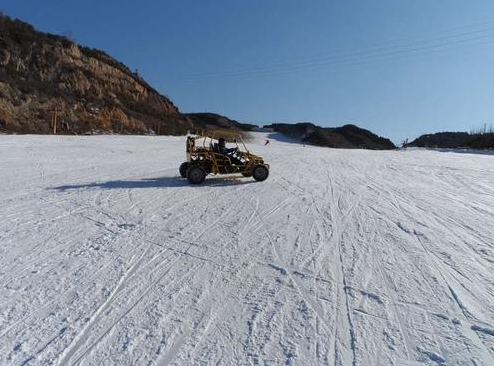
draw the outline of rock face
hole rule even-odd
[[[195,125],[187,116],[182,115],[174,104],[151,87],[137,74],[132,72],[124,65],[101,51],[80,46],[66,38],[36,31],[31,25],[0,14],[0,131],[24,133],[51,133],[54,128],[53,123],[56,119],[58,133],[77,133],[100,132],[177,134],[185,133],[188,129],[193,129]]]

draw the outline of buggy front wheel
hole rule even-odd
[[[252,173],[253,178],[257,181],[263,181],[268,178],[269,174],[269,170],[268,169],[265,165],[259,165],[261,164],[257,165],[253,168]]]
[[[188,168],[187,173],[187,178],[190,184],[200,184],[204,181],[206,177],[206,173],[204,169],[201,166],[197,165],[193,165]]]

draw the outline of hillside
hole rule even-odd
[[[170,366],[210,365],[221,366],[441,366],[494,366],[494,155],[452,153],[421,149],[382,151],[319,148],[275,140],[264,146],[268,134],[254,133],[248,149],[263,156],[271,166],[269,179],[258,183],[251,177],[210,175],[202,185],[193,187],[179,176],[178,167],[184,159],[185,136],[80,136],[0,135],[0,258],[0,365],[18,366],[131,365]]]
[[[324,146],[338,148],[362,148],[374,150],[384,150],[395,149],[396,147],[390,140],[376,135],[369,131],[354,125],[345,125],[341,127],[331,128],[326,128],[317,126],[311,123],[305,123],[287,124],[279,123],[264,127],[271,128],[276,131],[300,140],[306,143],[318,146]]]
[[[151,132],[173,134],[184,133],[195,126],[186,116],[181,115],[177,107],[167,98],[161,95],[136,74],[132,72],[124,65],[101,51],[80,46],[66,38],[36,31],[31,25],[0,14],[0,131],[7,132],[34,133],[50,133],[53,129],[53,123],[56,109],[57,125],[58,133],[83,133],[93,131],[127,133],[147,133]]]
[[[423,135],[406,145],[409,147],[422,147],[445,148],[462,148],[485,149],[494,149],[494,132],[489,132],[476,133],[458,132],[443,132]]]
[[[204,128],[215,128],[236,129],[240,129],[246,131],[250,131],[255,129],[259,126],[256,125],[243,123],[233,120],[221,115],[214,113],[187,113],[186,116],[196,123]]]

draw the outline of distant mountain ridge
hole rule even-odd
[[[462,148],[485,149],[494,149],[494,131],[485,131],[471,134],[466,132],[443,132],[424,135],[405,145],[411,147],[420,147],[443,148]]]
[[[302,142],[315,145],[339,148],[361,148],[375,150],[386,150],[395,149],[396,147],[389,139],[378,136],[371,132],[354,125],[350,124],[334,128],[317,126],[311,123],[305,122],[306,123],[286,124],[281,123],[265,126],[283,134],[300,139]]]
[[[238,122],[238,121],[230,119],[226,117],[215,113],[210,113],[204,112],[202,113],[186,113],[185,116],[187,117],[197,125],[201,127],[204,130],[221,128],[226,129],[249,131],[255,130],[258,126],[256,125]]]

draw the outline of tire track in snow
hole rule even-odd
[[[82,361],[84,356],[88,354],[114,327],[142,301],[146,300],[145,295],[164,278],[174,267],[181,257],[179,254],[173,259],[165,269],[163,273],[158,275],[157,279],[152,282],[140,290],[136,300],[130,300],[130,307],[128,301],[125,308],[115,308],[114,311],[118,313],[115,320],[109,325],[105,326],[95,340],[90,343],[86,348],[85,346],[89,340],[89,334],[94,333],[95,328],[99,327],[102,319],[108,312],[110,308],[116,299],[122,296],[126,288],[131,286],[131,283],[153,261],[169,252],[168,249],[160,252],[150,259],[146,258],[153,246],[150,243],[147,248],[141,255],[124,274],[117,285],[108,297],[93,314],[82,330],[74,337],[70,346],[65,349],[61,356],[59,363],[61,365],[75,365]],[[197,267],[197,263],[187,269],[186,275],[180,276],[178,280],[183,280],[187,274],[191,273],[193,269]],[[156,268],[162,267],[157,264]]]
[[[353,360],[352,364],[356,364],[355,343],[353,328],[353,324],[350,311],[349,302],[348,286],[344,275],[343,260],[341,252],[341,237],[343,230],[337,228],[349,225],[347,220],[349,215],[353,212],[355,205],[359,203],[362,198],[359,193],[357,203],[354,203],[345,209],[342,205],[341,196],[336,197],[336,192],[333,181],[329,179],[329,186],[327,185],[326,192],[331,192],[330,200],[326,199],[321,199],[321,197],[308,193],[312,200],[312,206],[319,214],[327,233],[328,241],[324,243],[322,240],[316,251],[312,250],[308,258],[301,263],[301,267],[306,267],[308,263],[313,263],[313,267],[316,268],[316,258],[320,258],[323,253],[327,253],[332,242],[337,249],[334,258],[337,265],[336,292],[333,298],[334,310],[336,310],[341,298],[342,298],[346,307],[346,319],[348,323],[348,335],[350,339],[352,356],[350,358],[343,350],[338,347],[338,334],[342,333],[338,326],[338,320],[332,325],[328,324],[325,320],[317,299],[312,299],[309,291],[304,288],[303,284],[292,276],[286,265],[283,262],[274,241],[270,237],[270,241],[277,259],[280,263],[282,273],[288,275],[296,285],[298,292],[307,302],[326,329],[331,336],[331,352],[335,355],[334,358],[343,362],[349,358]],[[322,211],[316,206],[318,201],[329,203],[331,216],[336,222],[331,223]],[[290,189],[282,186],[284,189],[298,197],[298,194],[293,193]],[[337,202],[339,211],[335,210],[334,202]],[[297,186],[304,193],[308,192]],[[266,227],[265,229],[269,235]]]
[[[350,185],[338,183],[339,176],[332,176],[328,173],[326,189],[327,195],[326,203],[329,209],[330,219],[320,212],[329,241],[326,246],[319,246],[317,254],[319,258],[323,253],[327,253],[331,244],[334,249],[333,254],[334,269],[336,270],[335,277],[336,288],[333,299],[335,310],[340,309],[344,306],[345,312],[338,313],[335,325],[344,323],[348,326],[335,328],[335,335],[331,341],[334,345],[334,360],[345,363],[350,362],[354,365],[358,364],[357,351],[357,336],[353,312],[358,310],[351,307],[351,293],[353,289],[348,280],[347,270],[353,273],[354,264],[351,268],[346,268],[343,247],[345,240],[349,241],[355,251],[356,245],[354,239],[350,236],[345,236],[345,232],[359,232],[358,228],[363,226],[358,208],[364,200],[363,193],[366,187],[362,183],[362,169],[355,166],[354,171],[360,176],[351,178],[345,177],[347,184],[350,180],[354,183]],[[337,346],[338,344],[350,344],[350,351]],[[313,259],[315,255],[311,255],[304,263]],[[357,290],[366,296],[367,292],[362,290]],[[341,335],[349,340],[340,339]]]
[[[88,220],[92,221],[112,234],[111,242],[121,238],[119,233],[117,221],[120,221],[119,218],[112,213],[102,209],[97,203],[97,198],[98,200],[101,194],[97,194],[93,204],[85,204],[83,205],[71,200],[72,205],[76,205],[77,208],[62,216],[67,217],[76,213]],[[71,247],[76,243],[68,240],[65,244],[50,248],[47,252],[45,249],[41,257],[37,255],[32,259],[32,263],[38,262],[44,258],[48,258],[53,254],[50,252],[59,252]],[[26,323],[31,319],[35,318],[41,309],[38,309],[26,317],[24,317],[22,321],[14,324],[3,332],[0,337],[4,336],[12,329],[22,323]],[[93,211],[97,214],[101,214],[110,219],[111,223],[105,223],[99,220],[95,220],[88,216],[83,214],[83,212],[88,210]],[[118,255],[114,255],[110,262],[114,262],[116,258],[121,257]],[[18,276],[15,272],[11,278],[18,278]],[[51,303],[43,307],[43,309],[54,304]],[[91,280],[91,278],[86,278],[86,282]],[[27,263],[23,263],[23,267],[25,267]],[[72,291],[72,289],[68,289],[66,292]],[[11,302],[14,298],[9,298]],[[81,287],[80,283],[77,287]],[[63,209],[59,204],[58,206]],[[4,288],[6,285],[4,282]]]
[[[179,354],[182,348],[190,339],[192,335],[194,339],[193,348],[187,352],[189,361],[196,359],[196,351],[203,342],[216,320],[221,318],[224,313],[230,309],[230,303],[235,299],[232,295],[234,292],[239,297],[248,290],[248,287],[238,285],[241,279],[245,281],[252,267],[251,262],[251,254],[257,249],[254,247],[241,258],[236,268],[231,271],[234,275],[227,277],[228,283],[218,281],[209,292],[209,296],[215,298],[207,303],[202,316],[194,327],[188,327],[185,333],[181,334],[178,341],[174,344],[172,348],[160,354],[156,362],[156,366],[164,366],[173,362]],[[245,234],[252,227],[254,218],[258,215],[259,205],[259,199],[256,199],[256,204],[251,213],[237,233],[239,240],[242,240]],[[207,229],[194,238],[197,240],[208,231]],[[218,220],[211,225],[215,225],[222,220]],[[225,213],[225,216],[229,213]]]
[[[68,364],[73,356],[81,347],[86,341],[88,333],[94,328],[94,324],[98,322],[102,315],[121,291],[125,288],[129,279],[134,275],[141,265],[145,256],[149,251],[150,246],[148,249],[142,253],[141,257],[124,273],[116,287],[112,290],[111,294],[93,314],[85,325],[72,340],[71,344],[64,351],[60,359],[59,364],[64,365]]]
[[[270,264],[271,267],[280,272],[281,276],[288,276],[294,285],[296,290],[301,298],[306,302],[313,312],[318,320],[316,328],[321,325],[325,328],[326,332],[331,335],[335,334],[334,327],[336,326],[331,324],[325,319],[324,312],[318,303],[317,299],[313,299],[309,291],[307,291],[301,282],[292,274],[290,270],[287,270],[288,266],[283,261],[275,242],[274,242],[268,229],[261,219],[261,225],[269,241],[278,264]]]
[[[146,267],[142,265],[142,259],[150,249],[148,248],[139,261],[122,277],[120,282],[106,301],[102,305],[96,313],[94,313],[90,321],[78,336],[76,336],[76,343],[73,345],[74,349],[68,351],[68,356],[64,360],[71,356],[82,344],[86,335],[100,317],[102,313],[106,310],[117,296],[124,288],[126,284],[139,268],[141,270]],[[119,218],[102,210],[98,205],[85,205],[84,207],[94,208],[98,212],[103,214],[112,220],[112,225],[109,226],[115,226],[120,227],[120,225],[116,224]],[[86,218],[100,224],[104,228],[115,234],[117,232],[112,231],[107,224],[94,220],[87,216]]]
[[[172,264],[166,271],[144,289],[137,298],[137,299],[124,309],[124,311],[119,313],[115,320],[105,327],[101,333],[97,337],[94,341],[81,352],[77,355],[75,361],[70,365],[76,365],[84,361],[84,357],[90,353],[110,332],[114,327],[118,324],[132,311],[137,307],[137,305],[146,300],[145,295],[149,293],[171,270],[180,257],[181,256],[177,256],[176,260]],[[181,283],[186,280],[193,271],[198,268],[197,264],[187,268],[187,273],[178,279],[179,283]],[[168,283],[168,285],[172,285],[174,283]]]
[[[147,250],[142,256],[127,272],[110,296],[93,315],[84,329],[77,335],[69,349],[64,352],[65,356],[61,361],[61,365],[69,362],[75,357],[75,361],[71,364],[76,364],[80,362],[84,356],[90,352],[98,342],[100,342],[109,331],[143,299],[142,293],[138,300],[129,308],[107,329],[103,332],[99,338],[84,350],[79,352],[79,351],[87,341],[88,335],[98,324],[102,316],[111,305],[114,300],[123,290],[134,276],[135,277],[137,272],[143,270],[147,264],[142,263],[144,257],[151,247],[150,245]],[[192,243],[196,242],[206,233],[211,230],[216,225],[221,222],[223,218],[231,213],[232,207],[222,213],[222,215],[212,222],[207,224],[203,230],[195,234]],[[188,252],[193,245],[189,243],[187,248],[183,253],[173,249],[169,249],[178,254],[175,260],[164,275],[159,278],[154,284],[157,284],[162,277],[168,273],[178,260],[184,255],[189,256]],[[146,294],[153,286],[149,286],[145,292]],[[189,269],[188,274],[193,270]],[[189,255],[193,258],[196,256]],[[156,245],[156,243],[151,244]],[[162,253],[157,254],[161,255]]]
[[[79,289],[84,288],[83,285],[87,283],[92,282],[98,277],[100,272],[104,270],[112,264],[116,260],[122,256],[116,252],[110,257],[108,261],[95,272],[92,273],[90,277],[80,278],[77,283],[76,283],[63,292],[59,294],[58,298],[43,304],[42,308],[37,308],[31,311],[18,322],[14,324],[3,332],[0,336],[0,338],[5,336],[19,325],[24,324],[27,326],[33,319],[42,318],[40,315],[46,313],[50,309],[56,309],[57,301],[68,298],[68,294],[72,292],[75,287]],[[71,248],[77,243],[69,240],[64,244],[51,248],[50,251],[57,252],[66,251],[66,249]],[[117,236],[115,232],[111,231],[113,235],[108,238],[104,235],[99,236],[94,240],[97,242],[101,239],[110,245],[122,237]],[[73,274],[85,266],[81,265],[73,270],[73,272],[69,275],[64,275],[71,278]],[[40,257],[42,259],[49,256],[48,255]],[[53,267],[50,272],[54,271]],[[43,282],[43,279],[39,280]]]
[[[249,250],[244,252],[241,258],[236,258],[235,260],[238,270],[234,271],[235,275],[234,280],[229,280],[229,284],[233,285],[232,289],[237,295],[237,296],[228,300],[221,296],[220,308],[223,308],[222,303],[228,304],[232,301],[237,301],[239,290],[240,294],[245,293],[245,299],[255,297],[254,293],[259,293],[261,298],[265,297],[263,286],[255,285],[253,281],[248,279],[250,278],[254,279],[258,276],[255,271],[251,271],[252,266],[256,264],[256,261],[252,261],[255,256],[251,255],[259,249],[259,247],[255,245],[248,245]],[[251,231],[253,227],[259,226],[262,219],[262,215],[259,211],[259,199],[256,198],[255,207],[248,201],[251,200],[250,196],[240,196],[236,198],[240,205],[244,204],[252,207],[250,215],[247,220],[248,224],[244,225],[242,230],[245,232]],[[246,244],[251,240],[249,236],[239,232],[238,237],[242,241],[247,240]],[[261,351],[263,346],[261,344],[261,348],[257,348],[257,351],[248,351],[248,355],[259,354]],[[248,345],[238,340],[245,347],[246,351],[255,345]],[[248,297],[246,291],[253,291]],[[229,305],[225,305],[225,310],[229,309]],[[242,279],[241,283],[236,282]],[[255,232],[259,232],[258,228]],[[228,292],[228,285],[226,290]]]
[[[452,298],[457,306],[457,314],[462,320],[461,331],[464,337],[477,347],[480,352],[480,356],[484,365],[488,365],[494,362],[494,358],[489,352],[476,333],[472,329],[473,326],[469,319],[473,316],[463,305],[457,293],[454,289],[462,289],[462,284],[458,283],[454,276],[451,276],[442,264],[442,261],[434,253],[430,251],[422,240],[420,236],[415,229],[413,232],[402,228],[423,250],[432,265],[436,270],[443,282],[443,289],[450,292]],[[406,223],[411,219],[405,214],[405,210],[399,200],[394,193],[389,190],[385,189],[385,192],[390,196],[394,203],[397,213]],[[410,339],[407,340],[408,346],[408,357],[410,357]],[[400,318],[397,314],[397,320],[400,321],[400,328],[405,329],[401,323]],[[393,303],[397,304],[397,299],[393,299]],[[460,290],[463,294],[466,291]],[[434,290],[430,292],[434,295]],[[429,357],[435,357],[433,354]],[[467,349],[470,347],[465,345]],[[444,357],[438,356],[442,359]]]
[[[411,361],[412,350],[416,347],[414,347],[407,330],[407,327],[403,323],[402,318],[397,309],[397,305],[399,301],[393,290],[392,292],[390,281],[384,272],[382,266],[376,266],[384,285],[384,291],[386,296],[390,302],[390,309],[391,313],[389,315],[390,319],[393,319],[398,328],[403,341],[403,345],[405,350],[407,361]],[[378,202],[383,202],[383,193],[387,194],[386,202],[390,203],[396,212],[395,216],[404,216],[402,208],[395,194],[384,186],[380,185],[378,190],[379,194]],[[386,240],[380,239],[380,247],[386,247],[389,252],[394,252]],[[384,220],[390,222],[393,226],[395,223],[389,218],[384,216],[379,211],[379,217]],[[374,248],[372,254],[375,259],[375,254]],[[376,222],[375,227],[380,227],[375,219]],[[381,181],[385,181],[382,178]]]
[[[475,317],[470,312],[461,299],[461,296],[468,296],[460,283],[452,276],[445,269],[442,264],[427,248],[417,235],[415,236],[417,240],[428,254],[437,270],[450,292],[453,299],[461,313],[462,320],[462,324],[461,328],[464,336],[469,339],[471,343],[475,345],[480,353],[479,355],[484,365],[489,365],[494,364],[494,357],[483,343],[481,339],[475,331],[475,326],[470,319]],[[468,302],[473,302],[470,298]]]
[[[401,336],[403,340],[403,344],[406,353],[407,361],[410,361],[411,357],[411,349],[413,348],[412,343],[409,338],[408,334],[405,329],[406,329],[402,322],[401,318],[396,309],[396,304],[398,303],[398,299],[390,289],[390,285],[389,280],[385,274],[380,266],[378,266],[378,271],[380,275],[384,285],[384,290],[385,294],[390,301],[390,308],[391,314],[389,314],[391,319],[393,319],[398,327]]]
[[[362,198],[360,192],[355,203],[348,208],[346,212],[342,212],[341,195],[337,197],[334,194],[331,198],[333,203],[337,202],[337,205],[332,204],[330,208],[334,218],[338,217],[338,223],[334,225],[335,234],[333,237],[335,241],[335,261],[337,277],[337,297],[335,303],[339,303],[338,297],[343,297],[343,301],[346,313],[345,315],[348,326],[345,330],[344,336],[348,336],[351,350],[349,355],[344,352],[344,348],[339,348],[336,342],[339,341],[339,328],[336,329],[335,338],[334,340],[335,344],[334,348],[335,355],[334,359],[339,361],[344,364],[350,360],[353,366],[357,365],[356,344],[356,338],[355,329],[350,308],[349,291],[348,293],[349,285],[346,278],[344,262],[342,252],[342,237],[344,230],[349,224],[348,218],[350,217],[350,213],[353,212],[355,205],[359,204]],[[331,187],[331,192],[336,193],[335,189]],[[339,324],[338,317],[335,324]],[[348,343],[344,341],[341,343],[345,344]],[[341,357],[338,352],[342,353]],[[338,206],[338,211],[335,210]]]

